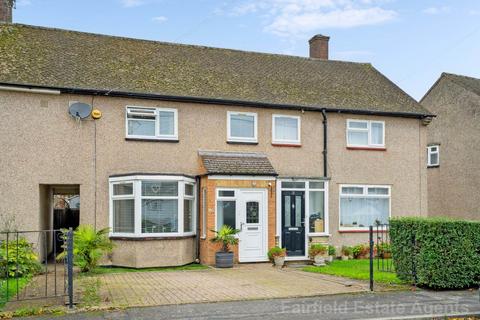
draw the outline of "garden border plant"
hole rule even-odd
[[[459,289],[477,286],[480,280],[480,222],[457,220],[446,218],[432,218],[405,217],[390,219],[390,234],[392,255],[395,269],[400,279],[425,287],[437,289]]]

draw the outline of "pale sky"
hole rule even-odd
[[[13,22],[154,40],[303,56],[308,56],[308,38],[318,33],[330,36],[330,59],[369,62],[416,99],[420,99],[443,71],[471,76],[480,78],[480,0],[256,0],[81,0],[17,0]]]

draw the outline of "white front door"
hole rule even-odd
[[[237,207],[238,208],[237,217],[240,227],[239,240],[239,261],[242,262],[267,261],[267,205],[266,203],[267,195],[266,190],[241,190],[240,188]]]

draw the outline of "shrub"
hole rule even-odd
[[[24,237],[18,238],[18,244],[16,239],[2,242],[0,246],[0,278],[6,278],[8,273],[8,277],[24,277],[33,275],[41,271],[41,265],[36,254],[33,249],[32,245]],[[8,250],[8,261],[7,258],[7,248]]]
[[[342,246],[341,252],[343,256],[347,256],[348,258],[352,253],[352,248],[348,246]]]
[[[369,251],[369,246],[364,244],[360,244],[355,246],[352,248],[352,254],[355,259],[367,258]]]
[[[230,252],[230,245],[235,245],[237,244],[239,240],[236,236],[240,231],[241,230],[235,229],[227,225],[223,225],[218,231],[212,230],[216,233],[215,237],[211,239],[212,242],[221,243],[222,247],[221,251],[224,252]]]
[[[333,246],[332,245],[328,245],[328,255],[331,256],[335,256],[336,254],[336,248]]]
[[[286,255],[286,250],[285,248],[281,248],[277,246],[272,248],[268,251],[268,256],[269,260],[273,262],[275,257],[285,257]]]
[[[79,267],[82,272],[89,272],[96,268],[100,259],[106,254],[111,252],[113,248],[113,245],[108,236],[109,228],[106,228],[96,231],[92,225],[81,225],[74,231],[73,242],[74,265]],[[66,257],[67,252],[65,251],[57,255],[57,259],[62,259]]]
[[[413,282],[413,266],[415,266],[418,285],[438,289],[454,289],[471,287],[477,284],[480,279],[480,222],[476,222],[438,218],[397,218],[390,221],[390,229],[391,246],[394,265],[399,278],[406,281]]]
[[[309,249],[309,256],[313,258],[318,255],[323,255],[327,252],[327,248],[325,245],[316,243],[318,244],[312,244]]]

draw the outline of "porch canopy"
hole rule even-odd
[[[276,176],[278,175],[268,158],[266,154],[257,152],[235,152],[213,151],[199,151],[199,155],[202,161],[204,174],[211,175],[241,175],[264,176]]]

